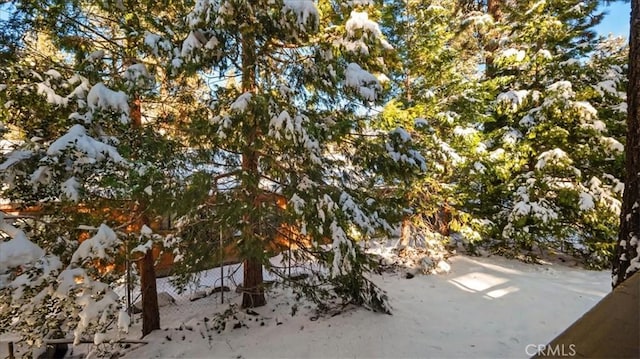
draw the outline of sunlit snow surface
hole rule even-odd
[[[291,305],[296,302],[287,290],[274,290],[269,293],[267,306],[254,310],[260,314],[258,321],[251,321],[252,315],[241,314],[240,318],[249,328],[232,329],[233,320],[219,335],[204,318],[228,308],[228,304],[220,304],[220,298],[214,295],[192,303],[184,302],[177,307],[161,307],[161,329],[144,339],[150,342],[127,354],[128,358],[180,357],[187,358],[413,358],[528,358],[527,345],[547,343],[590,308],[610,290],[610,273],[588,271],[556,264],[532,265],[496,257],[485,258],[458,256],[451,259],[451,272],[443,275],[419,276],[407,280],[401,272],[373,276],[374,281],[388,292],[394,311],[391,316],[349,307],[339,315],[315,318],[313,311],[302,302],[295,316],[291,316]],[[137,315],[136,322],[129,332],[132,337],[141,332]],[[232,292],[225,294],[238,304],[240,296]],[[216,275],[217,270],[212,270],[210,275]]]

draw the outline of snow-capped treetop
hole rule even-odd
[[[284,0],[283,9],[284,13],[291,12],[295,14],[297,19],[297,25],[298,29],[304,31],[317,29],[319,21],[319,13],[314,1],[310,0]]]
[[[114,231],[108,226],[104,224],[101,224],[96,234],[92,237],[82,242],[73,255],[71,261],[72,264],[78,264],[88,259],[103,259],[108,257],[108,251],[112,251],[119,246],[121,242]]]
[[[539,97],[539,93],[537,91],[523,90],[510,90],[502,93],[497,96],[497,103],[504,103],[510,105],[508,108],[509,110],[514,112],[519,110],[524,103],[528,96],[532,96],[535,98]]]
[[[81,185],[75,177],[72,177],[67,180],[61,184],[62,194],[69,199],[74,202],[78,202],[80,199],[80,192],[79,192]]]
[[[104,110],[111,110],[122,114],[120,118],[121,122],[126,123],[129,121],[130,108],[129,108],[127,95],[121,91],[114,91],[108,88],[102,83],[98,83],[92,87],[87,96],[87,104],[90,110],[95,111],[99,109]]]
[[[130,87],[142,87],[146,85],[152,78],[148,71],[146,66],[142,63],[137,63],[128,67],[125,72],[123,77],[127,80],[127,85]],[[126,97],[125,100],[126,103]]]
[[[561,149],[555,147],[554,149],[546,151],[542,153],[538,156],[538,161],[535,166],[536,170],[540,170],[549,164],[570,164],[571,160],[567,153]]]
[[[13,165],[31,157],[33,155],[33,151],[29,150],[13,150],[5,155],[5,160],[0,166],[0,171],[4,171]]]
[[[187,38],[183,42],[181,51],[180,55],[184,58],[185,58],[189,57],[192,52],[197,49],[202,48],[203,44],[194,31],[191,31]]]
[[[65,149],[73,148],[85,154],[87,158],[96,161],[108,159],[115,162],[125,162],[124,158],[120,155],[115,147],[108,145],[89,136],[85,127],[78,124],[71,127],[67,133],[51,143],[46,153],[49,156],[60,156]]]
[[[20,266],[33,264],[35,261],[44,256],[45,252],[38,246],[29,240],[23,231],[6,222],[8,221],[4,212],[0,212],[0,230],[11,238],[7,241],[0,241],[0,274],[7,273],[9,270]]]
[[[525,59],[526,53],[524,50],[511,48],[507,48],[507,49],[501,51],[498,56],[498,60],[502,60],[504,61],[511,60],[515,62],[515,63],[519,63],[523,61]]]
[[[46,101],[51,104],[62,106],[66,106],[68,103],[68,99],[57,94],[50,86],[50,85],[45,82],[41,82],[36,84],[37,88],[39,94],[46,96]]]
[[[230,108],[232,111],[236,111],[240,113],[242,113],[246,111],[249,104],[253,95],[252,93],[248,92],[241,94],[231,105]]]
[[[351,63],[347,65],[345,76],[345,84],[350,87],[354,88],[362,98],[368,101],[375,101],[377,97],[376,91],[381,91],[381,85],[376,77],[367,71],[363,69],[356,63]]]
[[[347,51],[368,55],[370,54],[370,45],[372,42],[381,45],[383,49],[392,50],[393,48],[386,40],[383,35],[377,22],[373,21],[369,19],[369,14],[365,11],[362,12],[354,10],[345,24],[346,33],[346,37],[340,41],[345,47]]]

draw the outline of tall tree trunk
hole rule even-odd
[[[405,77],[404,81],[405,91],[405,97],[408,104],[412,102],[412,89],[411,74],[412,58],[411,54],[412,48],[413,27],[411,25],[411,7],[410,0],[406,0],[404,4],[405,6],[404,10],[404,15],[408,22],[405,26],[406,26],[404,34],[405,38],[406,51],[408,51],[408,61],[405,61]]]
[[[493,17],[494,21],[498,21],[501,20],[502,15],[501,4],[501,0],[488,0],[487,3],[487,10],[489,14]]]
[[[259,183],[260,175],[258,165],[259,156],[255,148],[257,139],[260,134],[257,116],[248,111],[246,120],[249,124],[246,144],[242,154],[242,165],[243,173],[242,186],[247,196],[244,200],[251,208],[244,217],[243,243],[244,263],[243,297],[242,308],[252,308],[266,305],[263,283],[262,262],[263,244],[260,240],[260,235],[258,227],[261,203],[259,199]],[[249,28],[242,35],[242,92],[256,92],[256,60],[255,37]]]
[[[640,0],[631,0],[631,7],[629,66],[629,81],[627,95],[628,108],[626,145],[625,149],[626,159],[625,167],[626,171],[622,210],[620,220],[620,231],[613,262],[612,283],[615,287],[631,276],[640,267],[638,249],[638,244],[640,233],[640,210],[639,206],[640,196],[640,84]]]
[[[402,250],[404,249],[411,244],[411,221],[409,216],[405,215],[402,220],[401,227],[400,240],[397,246],[397,249]]]
[[[489,40],[484,49],[486,53],[485,58],[486,74],[489,79],[494,75],[495,71],[494,60],[494,53],[498,47],[498,40],[495,35],[489,39]],[[487,13],[492,16],[495,22],[499,22],[502,17],[502,13],[501,6],[502,0],[487,0]]]
[[[452,219],[451,208],[448,203],[445,202],[440,208],[437,215],[437,229],[438,233],[444,236],[450,236],[450,224]]]
[[[152,249],[149,249],[142,260],[138,262],[141,279],[142,299],[142,316],[143,324],[142,333],[144,337],[152,331],[160,328],[160,321],[157,295],[156,278]],[[130,112],[130,116],[132,123],[132,127],[137,130],[141,130],[142,126],[141,116],[141,102],[138,95],[134,95]],[[134,210],[132,215],[137,218],[138,225],[134,227],[141,229],[143,225],[149,225],[149,220],[143,213],[146,207],[141,199],[139,204],[135,206]]]
[[[141,278],[142,306],[142,316],[143,320],[142,331],[142,335],[145,336],[153,331],[160,329],[160,322],[159,313],[157,292],[155,271],[154,267],[153,252],[150,248],[138,264]]]
[[[244,260],[244,270],[243,272],[244,276],[243,291],[242,308],[253,308],[263,306],[266,304],[266,299],[264,293],[262,267],[262,263],[259,259],[253,258],[248,258]]]

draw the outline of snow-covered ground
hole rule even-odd
[[[589,271],[555,264],[533,265],[497,257],[477,257],[457,256],[450,259],[451,271],[447,274],[422,276],[406,279],[403,271],[373,276],[374,281],[388,292],[394,310],[391,316],[350,307],[333,316],[316,317],[310,306],[300,302],[294,315],[290,307],[296,302],[286,288],[269,291],[268,306],[255,309],[255,313],[249,314],[242,311],[228,321],[223,330],[214,319],[214,314],[229,308],[229,303],[221,304],[218,294],[193,302],[160,308],[162,329],[144,338],[149,343],[128,351],[126,358],[375,358],[527,358],[535,352],[535,346],[548,342],[594,305],[610,291],[610,273]],[[240,296],[232,292],[225,294],[238,304]],[[138,322],[130,331],[133,336],[140,331]]]

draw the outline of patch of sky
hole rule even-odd
[[[629,3],[625,1],[614,1],[607,4],[602,4],[598,10],[605,12],[605,15],[602,21],[595,29],[599,34],[606,36],[611,33],[615,36],[622,36],[627,37],[629,36],[630,22],[630,12],[631,7]]]

